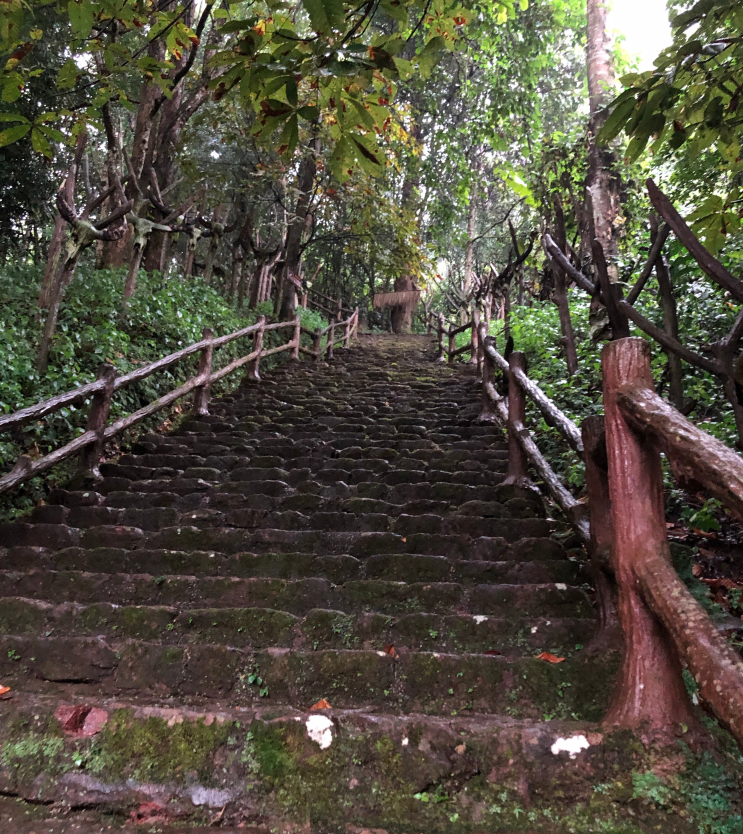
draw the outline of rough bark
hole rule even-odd
[[[528,473],[527,459],[515,431],[512,427],[516,423],[523,425],[525,421],[525,396],[523,390],[514,379],[509,379],[508,394],[508,441],[509,449],[508,468],[504,484],[530,488],[531,482]],[[525,354],[515,351],[509,357],[510,377],[516,369],[526,373],[527,368]]]
[[[558,309],[562,335],[562,341],[565,352],[567,370],[570,377],[578,371],[578,365],[574,334],[567,295],[565,271],[558,266],[554,267],[555,287],[555,303]],[[561,202],[557,194],[554,201],[555,207],[555,241],[563,253],[567,253],[564,216]]]
[[[674,738],[681,725],[695,726],[694,714],[684,685],[679,657],[667,631],[643,598],[639,585],[643,562],[660,554],[670,560],[666,535],[660,456],[653,443],[633,431],[619,406],[618,391],[629,381],[640,381],[648,387],[652,386],[649,362],[649,345],[642,339],[627,338],[608,343],[603,349],[602,357],[609,483],[614,533],[614,566],[618,589],[618,611],[625,642],[624,656],[604,725],[634,728],[650,738]]]
[[[415,305],[400,305],[391,308],[391,324],[393,332],[398,335],[404,333],[410,333],[412,328],[413,315],[415,310]],[[403,275],[396,278],[394,286],[394,292],[409,292],[419,290],[413,279],[408,275]]]

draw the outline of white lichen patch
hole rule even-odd
[[[488,617],[484,615],[477,615],[473,617],[474,620],[478,625],[488,620]]]
[[[409,741],[408,737],[404,737],[402,740],[402,746],[407,746],[409,745]]]
[[[551,751],[555,756],[562,752],[568,752],[570,759],[575,759],[578,754],[582,751],[588,749],[590,745],[586,736],[581,734],[568,738],[558,738],[551,747]]]
[[[556,583],[555,585],[556,589],[563,591],[567,590],[567,585],[564,583]]]
[[[326,716],[322,715],[312,715],[306,721],[306,727],[309,738],[317,743],[321,749],[327,749],[332,744],[333,738],[332,730],[333,726],[332,720]]]

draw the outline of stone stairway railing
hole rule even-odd
[[[618,616],[627,648],[605,724],[633,727],[648,725],[662,731],[694,720],[681,670],[685,667],[693,676],[701,697],[743,745],[743,663],[672,567],[665,519],[661,452],[669,458],[674,475],[701,485],[743,520],[743,457],[696,426],[655,392],[650,366],[650,344],[643,339],[626,337],[607,343],[602,354],[605,418],[587,417],[580,430],[527,375],[525,354],[511,351],[508,360],[498,352],[476,310],[469,322],[446,330],[443,315],[436,316],[439,363],[469,352],[482,380],[482,422],[498,421],[508,430],[509,460],[506,483],[529,486],[528,465],[532,466],[589,551],[594,574],[601,627],[612,628]],[[587,506],[570,493],[543,456],[525,424],[527,396],[586,464]],[[507,379],[507,399],[499,394],[495,384],[496,367]],[[456,334],[471,330],[471,341],[458,349],[455,344]]]
[[[95,381],[20,410],[0,417],[0,432],[4,432],[34,420],[40,420],[68,406],[92,397],[85,431],[69,443],[37,459],[22,454],[10,472],[0,478],[0,495],[72,457],[80,456],[78,479],[91,474],[96,477],[105,444],[193,391],[193,412],[198,415],[208,415],[209,386],[246,366],[248,377],[259,381],[260,359],[291,350],[291,358],[297,360],[302,352],[317,362],[323,354],[322,339],[326,336],[325,359],[332,359],[335,346],[340,343],[347,349],[358,331],[358,306],[344,321],[332,319],[327,328],[312,331],[302,327],[299,315],[286,322],[267,323],[264,315],[255,324],[216,338],[210,328],[204,328],[202,340],[149,364],[118,377],[115,367],[107,363],[102,364]],[[198,353],[200,358],[197,374],[181,385],[140,409],[109,424],[109,415],[113,394]],[[246,336],[252,336],[252,350],[216,371],[212,369],[213,351]],[[268,348],[263,347],[265,333],[290,329],[289,339],[283,344]],[[306,348],[301,344],[302,334],[312,337],[312,348]]]

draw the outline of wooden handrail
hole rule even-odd
[[[0,430],[7,430],[33,419],[39,419],[77,401],[93,396],[86,430],[78,437],[56,450],[35,460],[26,455],[21,455],[10,472],[0,478],[0,495],[50,469],[69,458],[82,453],[81,471],[99,477],[98,466],[105,443],[195,390],[194,413],[206,415],[210,386],[242,367],[251,365],[249,377],[259,381],[259,362],[263,358],[291,350],[293,360],[302,352],[318,360],[321,354],[320,338],[328,333],[328,355],[332,358],[334,345],[340,341],[347,349],[358,330],[358,306],[345,321],[332,323],[325,330],[309,331],[301,326],[298,315],[289,321],[266,324],[264,316],[255,324],[230,334],[215,338],[207,327],[202,340],[127,374],[116,378],[114,367],[103,364],[95,381],[37,404],[0,418]],[[201,355],[199,371],[180,386],[138,410],[107,425],[111,399],[114,393],[131,384],[142,380],[199,351]],[[254,342],[253,351],[235,359],[217,371],[212,370],[213,350],[252,333]],[[293,332],[285,344],[263,349],[263,333],[291,328]],[[313,337],[313,349],[304,348],[301,344],[302,332]],[[345,328],[339,337],[335,337],[335,327]]]

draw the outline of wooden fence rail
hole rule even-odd
[[[56,450],[35,460],[26,455],[20,457],[11,471],[0,478],[0,495],[72,457],[80,455],[78,477],[99,477],[98,467],[107,442],[194,391],[193,412],[202,415],[207,415],[210,385],[248,365],[248,378],[260,381],[260,360],[290,350],[292,359],[298,359],[300,352],[309,355],[316,361],[322,357],[321,339],[326,336],[325,356],[332,360],[335,344],[340,343],[347,349],[358,332],[358,306],[345,321],[333,321],[323,330],[309,331],[301,326],[299,315],[288,321],[267,324],[263,315],[255,324],[230,334],[215,338],[211,329],[205,327],[202,340],[125,375],[117,376],[115,368],[109,364],[103,364],[95,381],[0,418],[0,430],[7,431],[31,420],[39,420],[67,406],[92,397],[86,429],[80,436]],[[112,398],[116,392],[197,353],[201,355],[197,373],[180,386],[138,410],[109,424],[109,415]],[[252,350],[216,371],[212,371],[213,351],[248,335],[253,335]],[[291,329],[290,338],[283,344],[269,348],[263,348],[264,333]],[[300,345],[303,332],[313,339],[312,350]]]
[[[661,451],[667,455],[675,473],[702,485],[743,520],[743,457],[694,425],[654,390],[650,365],[650,344],[640,338],[620,338],[605,345],[602,358],[606,428],[602,417],[587,417],[581,430],[528,378],[524,354],[512,352],[507,360],[497,350],[484,322],[477,324],[482,390],[481,421],[499,421],[506,429],[509,442],[509,466],[504,484],[529,487],[528,466],[533,467],[549,494],[587,546],[594,571],[601,634],[618,622],[625,637],[625,653],[604,725],[638,728],[670,738],[682,727],[698,726],[683,680],[682,668],[688,668],[705,703],[743,746],[743,662],[672,567],[664,513]],[[555,428],[586,463],[587,505],[575,499],[547,462],[525,424],[525,401],[527,397],[536,405],[547,423]],[[437,318],[439,359],[447,352],[444,336],[474,326],[476,319],[447,331],[441,315]],[[508,400],[499,394],[494,378],[499,371],[508,381]]]

